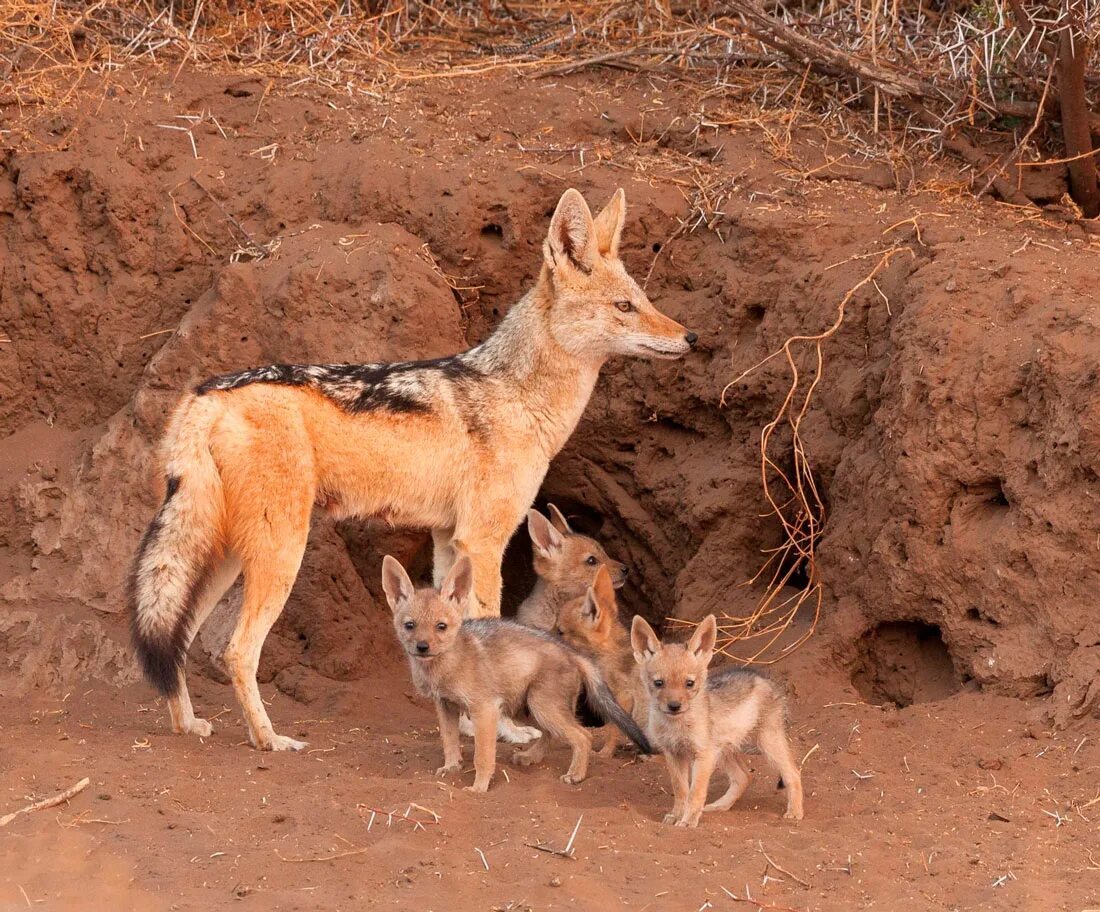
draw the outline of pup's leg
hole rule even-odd
[[[194,619],[184,649],[185,656],[194,638],[212,610],[232,585],[240,571],[240,563],[234,556],[227,556],[212,573],[208,584],[196,602]],[[168,706],[173,730],[178,733],[188,733],[207,738],[213,731],[209,721],[195,716],[187,685],[184,665],[180,666],[178,673],[179,687],[176,695],[168,698]]]
[[[540,730],[540,738],[535,741],[527,748],[513,751],[512,762],[519,766],[528,766],[537,764],[542,762],[546,754],[549,740],[549,736],[543,736]]]
[[[560,778],[568,784],[579,784],[586,777],[591,748],[591,736],[576,720],[574,712],[578,687],[569,688],[567,693],[558,681],[549,678],[537,683],[528,694],[528,707],[536,720],[546,731],[548,735],[541,740],[545,741],[551,736],[567,742],[573,750],[569,770]]]
[[[600,729],[601,734],[605,736],[601,747],[596,754],[602,758],[609,758],[613,756],[617,748],[622,741],[624,737],[618,727],[613,724],[607,724]]]
[[[800,769],[794,759],[781,714],[777,713],[762,725],[757,741],[760,750],[781,775],[787,793],[788,803],[784,816],[789,819],[801,820],[803,816],[803,792]]]
[[[695,757],[691,763],[691,772],[690,787],[682,816],[675,826],[686,827],[697,827],[706,798],[709,784],[717,759],[714,751],[708,750]]]
[[[723,768],[729,778],[729,786],[725,794],[711,803],[704,806],[703,811],[705,812],[729,810],[738,799],[742,796],[750,781],[750,773],[739,755],[731,754],[724,760]]]
[[[462,757],[459,736],[459,713],[456,705],[448,701],[436,700],[435,704],[439,723],[444,756],[444,765],[436,770],[436,775],[441,776],[453,771],[460,771]]]
[[[675,824],[680,820],[688,795],[690,779],[690,758],[665,753],[665,760],[669,772],[674,798],[674,804],[671,812],[665,815],[664,824]]]
[[[472,717],[475,728],[475,780],[472,786],[466,787],[467,791],[482,793],[487,791],[495,769],[496,737],[499,709],[495,704],[476,706],[472,712]]]

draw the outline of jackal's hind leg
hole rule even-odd
[[[729,810],[743,794],[750,781],[750,775],[748,770],[739,755],[733,754],[724,760],[722,768],[729,778],[729,785],[727,790],[721,797],[703,807],[703,812],[724,811]]]
[[[208,584],[199,597],[187,642],[184,649],[184,656],[205,620],[234,582],[240,571],[240,565],[234,556],[224,558],[212,574]],[[167,699],[173,732],[194,734],[200,737],[209,737],[212,732],[211,722],[195,716],[186,682],[185,663],[178,670],[179,687],[176,695]]]
[[[260,655],[267,635],[281,612],[295,580],[304,552],[308,523],[304,521],[297,530],[280,526],[281,536],[273,536],[264,543],[259,555],[241,555],[245,578],[244,597],[239,619],[226,651],[225,660],[247,723],[252,744],[259,750],[301,750],[307,744],[275,733],[261,697],[256,677]]]

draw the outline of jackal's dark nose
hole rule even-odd
[[[428,652],[430,648],[428,642],[424,641],[417,641],[416,648],[418,652],[423,654]]]
[[[690,346],[694,347],[698,341],[698,337],[696,333],[692,332],[688,332],[685,336],[685,340]]]
[[[670,701],[666,704],[670,712],[677,712],[681,709],[681,705],[682,705],[680,701]]]

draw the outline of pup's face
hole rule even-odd
[[[451,570],[439,591],[429,588],[416,590],[400,562],[388,555],[383,560],[383,588],[392,611],[397,637],[406,654],[413,660],[427,662],[450,649],[458,636],[472,591],[472,567],[468,557],[462,557]]]
[[[560,608],[557,623],[557,631],[570,645],[597,652],[602,651],[610,643],[613,624],[617,623],[617,607],[610,573],[605,566],[601,566],[592,585],[583,596],[571,600]]]
[[[639,616],[635,616],[631,631],[631,644],[643,684],[646,689],[652,707],[669,716],[676,716],[688,711],[694,701],[705,688],[709,663],[712,657],[717,635],[716,617],[709,615],[699,625],[687,644],[662,644],[648,623]]]
[[[621,588],[627,578],[627,567],[622,563],[611,559],[602,546],[594,539],[572,531],[563,515],[552,504],[547,506],[551,516],[549,520],[538,511],[532,510],[528,512],[528,530],[532,541],[534,568],[538,576],[556,589],[581,594],[593,583],[601,567],[607,568],[613,588]]]

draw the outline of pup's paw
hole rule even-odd
[[[435,770],[435,775],[438,777],[442,777],[452,773],[461,771],[461,763],[454,763],[456,764],[444,765]]]
[[[686,828],[697,828],[699,821],[699,815],[698,814],[688,817],[683,817],[675,823],[675,826]]]
[[[784,815],[784,819],[797,820],[803,820],[803,813],[802,809],[788,809]]]
[[[475,733],[475,730],[472,722],[468,715],[462,715],[459,720],[459,730],[461,735],[473,737]]]
[[[524,767],[530,766],[538,762],[540,758],[537,753],[529,749],[522,749],[520,750],[515,750],[512,755],[512,763],[517,766]]]
[[[489,784],[488,782],[480,783],[475,782],[473,785],[464,787],[463,791],[480,794],[485,794],[488,790]]]
[[[673,813],[669,813],[664,816],[663,821],[664,824],[675,824],[680,820],[680,815]]]
[[[566,773],[560,777],[561,781],[567,784],[574,785],[580,784],[584,780],[585,776],[580,774],[576,774]]]

